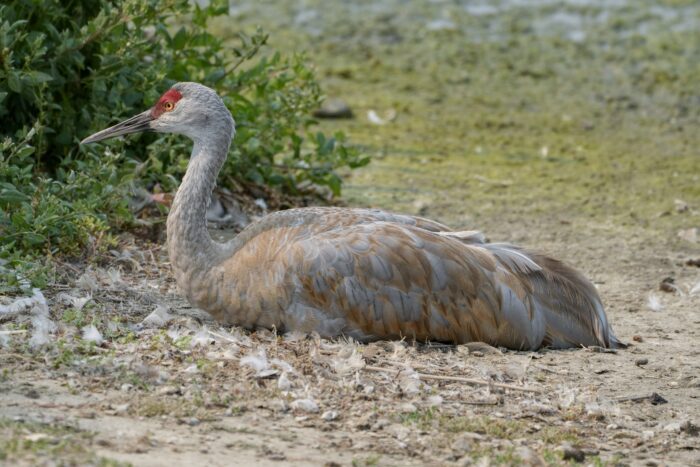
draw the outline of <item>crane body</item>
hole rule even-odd
[[[514,349],[533,350],[546,346],[557,348],[585,346],[617,347],[622,345],[613,333],[595,287],[578,272],[555,259],[508,244],[486,243],[479,232],[454,232],[446,226],[427,219],[371,209],[327,207],[292,209],[273,213],[252,224],[226,244],[213,241],[206,228],[206,207],[235,133],[234,119],[215,91],[196,83],[178,83],[168,90],[151,109],[83,140],[83,144],[140,131],[180,133],[193,140],[193,149],[185,176],[175,197],[167,222],[168,252],[178,286],[193,305],[206,311],[222,323],[253,328],[275,328],[281,331],[318,332],[322,337],[350,336],[361,341],[404,338],[459,343],[478,341]]]

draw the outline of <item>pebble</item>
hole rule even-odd
[[[545,464],[542,458],[532,449],[526,446],[521,446],[515,449],[515,453],[520,459],[521,465],[532,466],[544,466]]]
[[[304,412],[315,413],[319,411],[319,408],[315,401],[311,399],[297,399],[290,404],[290,407],[295,410],[299,410]]]
[[[686,433],[687,435],[697,437],[700,432],[699,427],[691,422],[690,420],[686,420],[680,427],[680,430]]]
[[[648,364],[649,360],[646,358],[640,358],[635,360],[635,365],[640,367],[645,365]]]
[[[567,444],[560,446],[557,450],[562,453],[562,457],[564,461],[569,460],[573,460],[577,462],[583,462],[585,459],[585,455],[583,451],[570,445]]]
[[[358,421],[355,424],[355,428],[359,430],[369,430],[372,426],[378,417],[377,414],[372,412],[364,415],[360,417]]]
[[[163,386],[156,391],[157,394],[162,395],[167,395],[180,394],[181,392],[179,387],[173,386]]]
[[[321,107],[313,112],[313,116],[317,118],[330,119],[344,119],[353,118],[353,112],[346,102],[340,99],[326,99],[321,106]]]
[[[332,421],[338,418],[338,412],[334,411],[325,411],[321,416],[321,418],[325,421]]]
[[[399,406],[399,412],[404,413],[409,413],[416,412],[417,408],[414,404],[410,403],[404,403]]]
[[[681,423],[679,422],[673,422],[663,427],[664,431],[678,433],[681,431]]]
[[[468,437],[464,436],[459,436],[452,442],[451,448],[453,452],[456,457],[461,457],[471,451],[472,445],[471,441]]]

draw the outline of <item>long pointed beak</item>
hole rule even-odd
[[[149,109],[109,128],[100,131],[88,137],[81,141],[81,144],[87,144],[107,139],[118,136],[134,133],[148,131],[152,130],[150,124],[154,118],[151,115],[151,110]]]

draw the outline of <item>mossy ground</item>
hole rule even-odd
[[[672,238],[684,220],[672,215],[674,199],[700,201],[700,97],[696,91],[700,76],[700,29],[700,5],[693,1],[547,2],[386,2],[307,1],[301,6],[294,2],[245,2],[237,7],[235,21],[218,25],[222,33],[260,23],[271,31],[274,47],[306,51],[314,59],[327,95],[344,99],[354,109],[357,119],[322,124],[343,129],[374,158],[372,165],[351,175],[344,194],[351,203],[428,214],[459,226],[499,216],[532,217],[562,214],[570,221],[615,223],[618,227],[642,227]],[[392,108],[398,113],[395,121],[381,126],[370,123],[365,114],[372,108],[381,113]]]

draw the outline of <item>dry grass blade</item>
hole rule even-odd
[[[455,376],[433,375],[417,373],[418,377],[422,380],[431,380],[457,382],[460,382],[473,385],[494,387],[524,392],[535,393],[539,394],[541,391],[537,389],[502,383],[498,383],[482,380]],[[380,372],[391,372],[396,370],[386,368],[371,366],[366,366],[362,369],[369,371]]]

